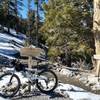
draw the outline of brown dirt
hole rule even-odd
[[[77,86],[86,90],[89,92],[95,93],[96,94],[100,94],[100,91],[97,90],[97,91],[90,90],[92,89],[88,86],[85,86],[85,84],[78,80],[78,79],[70,77],[64,76],[66,75],[62,75],[58,73],[57,74],[58,78],[60,81],[61,82],[65,83],[66,84],[70,84],[76,86]]]

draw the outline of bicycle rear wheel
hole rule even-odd
[[[57,87],[58,83],[58,79],[56,75],[53,71],[49,70],[43,70],[43,71],[39,73],[39,76],[37,80],[36,81],[37,88],[42,92],[44,93],[48,93],[51,92]]]
[[[15,74],[10,73],[6,73],[7,74],[3,74],[1,77],[0,75],[0,95],[5,98],[7,97],[11,97],[15,95],[18,91],[20,87],[20,81],[19,77]]]

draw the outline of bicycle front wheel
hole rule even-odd
[[[7,97],[11,97],[15,95],[18,91],[20,87],[20,81],[19,77],[15,74],[9,73],[7,73],[0,76],[0,95],[5,98]]]
[[[37,87],[41,92],[46,93],[52,92],[57,86],[58,82],[57,76],[56,75],[53,71],[49,70],[42,70],[44,71],[40,72],[38,78],[36,82]]]

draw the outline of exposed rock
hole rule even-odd
[[[94,77],[96,76],[90,74],[88,77],[89,83],[97,83],[98,81],[98,77]]]
[[[59,68],[55,69],[59,72],[61,71],[61,68]]]
[[[66,94],[66,89],[56,89],[56,91],[55,92],[60,95],[66,98],[70,98],[68,94],[67,92]]]
[[[92,86],[91,85],[92,90],[100,90],[100,83],[98,83],[96,84]]]
[[[22,90],[23,89],[27,87],[28,85],[28,83],[25,83],[21,85]]]
[[[88,83],[88,81],[87,77],[80,77],[79,80],[84,83],[86,83],[84,84]]]
[[[60,74],[67,75],[69,77],[71,77],[75,74],[71,71],[66,69],[61,69]]]
[[[28,86],[23,89],[20,89],[20,94],[24,94],[28,92],[29,92]]]
[[[74,70],[76,71],[70,70],[73,68],[68,68],[70,69],[66,68],[60,67],[62,68],[59,67],[55,70],[61,73],[59,74],[66,75],[68,77],[74,77],[72,78],[77,79],[83,83],[87,86],[88,86],[93,90],[100,90],[100,81],[97,80],[100,78],[96,77],[95,76],[95,75],[88,72],[88,71]]]

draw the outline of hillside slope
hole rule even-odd
[[[7,60],[16,58],[16,54],[20,51],[20,48],[24,46],[25,41],[26,37],[24,34],[20,33],[17,34],[15,30],[10,29],[10,33],[7,33],[7,29],[5,26],[3,32],[1,29],[0,32],[0,64],[4,64],[7,63]]]

